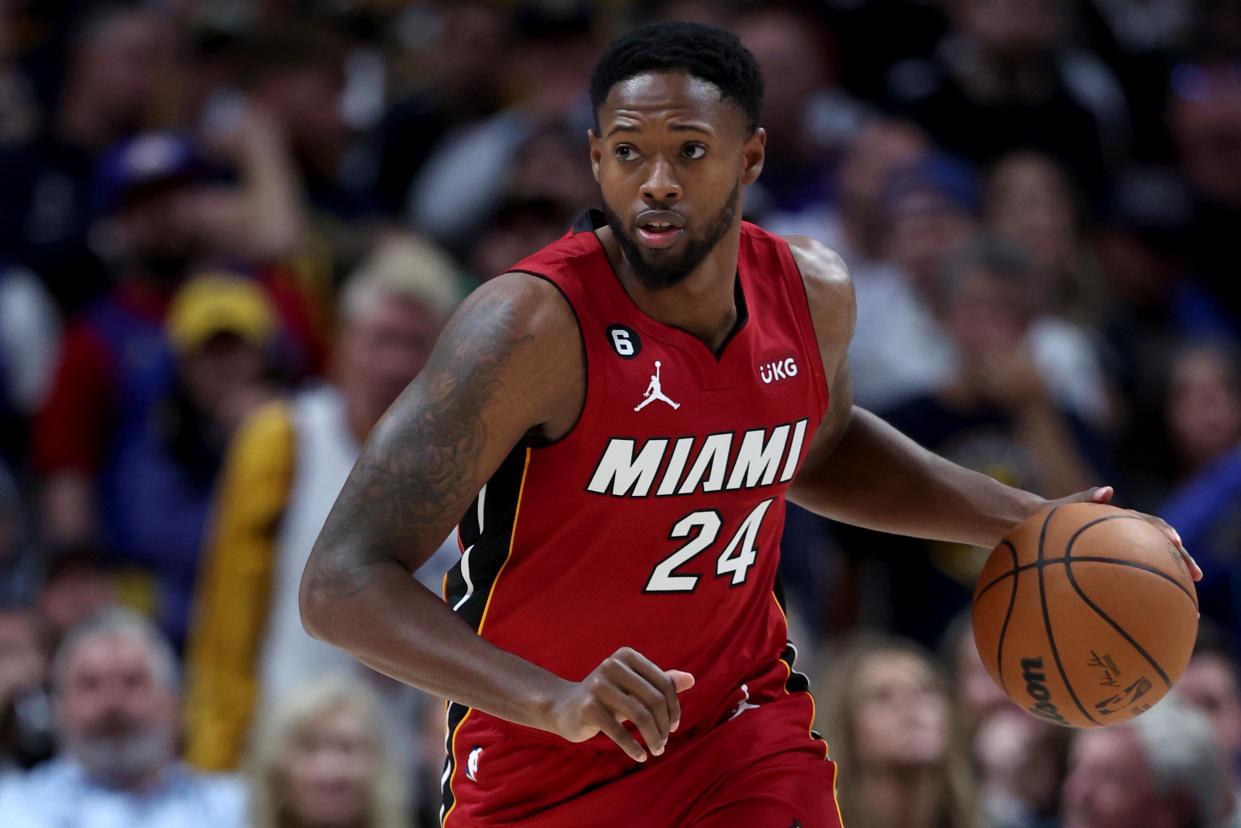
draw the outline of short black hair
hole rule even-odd
[[[763,96],[763,79],[756,59],[733,32],[720,28],[686,21],[666,21],[641,26],[611,43],[600,57],[590,78],[590,93],[593,113],[598,127],[598,113],[615,85],[639,74],[664,71],[681,72],[713,84],[720,90],[722,98],[733,101],[746,116],[750,132],[758,126]]]

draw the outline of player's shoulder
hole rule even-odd
[[[819,240],[809,236],[799,235],[783,236],[808,286],[817,285],[829,290],[852,292],[852,281],[845,261],[837,252]]]
[[[565,337],[577,339],[577,319],[567,299],[553,282],[537,274],[521,270],[511,270],[488,280],[471,292],[454,316],[453,324],[473,329],[481,336],[500,331],[515,341],[531,339],[537,342],[557,341]]]
[[[851,338],[856,315],[856,301],[852,279],[843,258],[834,250],[822,242],[809,236],[791,235],[784,238],[802,275],[812,316],[820,334],[830,331],[839,331],[847,338]]]

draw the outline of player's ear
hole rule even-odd
[[[587,134],[590,151],[590,156],[592,172],[597,183],[599,180],[599,167],[602,154],[602,144],[599,136],[594,129],[589,129]]]
[[[762,170],[765,159],[765,149],[766,133],[764,129],[757,126],[744,141],[742,149],[743,168],[742,175],[742,183],[747,186],[757,180]]]

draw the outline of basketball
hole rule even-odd
[[[1180,552],[1157,527],[1135,513],[1097,503],[1073,503],[1046,509],[1015,527],[990,554],[977,583],[973,603],[973,626],[977,648],[990,675],[1014,702],[1039,718],[1063,726],[1094,727],[1124,721],[1146,711],[1169,691],[1188,664],[1197,633],[1198,604],[1194,583]]]

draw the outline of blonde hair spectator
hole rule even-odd
[[[287,828],[311,825],[365,826],[369,828],[409,828],[409,783],[400,762],[395,761],[385,735],[385,727],[377,696],[365,682],[343,675],[333,675],[301,686],[256,718],[246,770],[250,784],[251,828]],[[317,761],[328,751],[336,754],[334,762]]]
[[[975,785],[963,736],[957,722],[947,677],[930,655],[912,641],[865,633],[832,656],[815,659],[826,671],[814,686],[817,703],[816,729],[827,740],[830,757],[841,768],[837,796],[845,826],[855,828],[976,828]]]
[[[394,296],[426,307],[441,322],[446,321],[460,301],[459,271],[450,257],[437,246],[415,236],[397,235],[378,243],[353,271],[342,289],[339,305],[340,320],[346,324],[357,320],[372,304]]]

